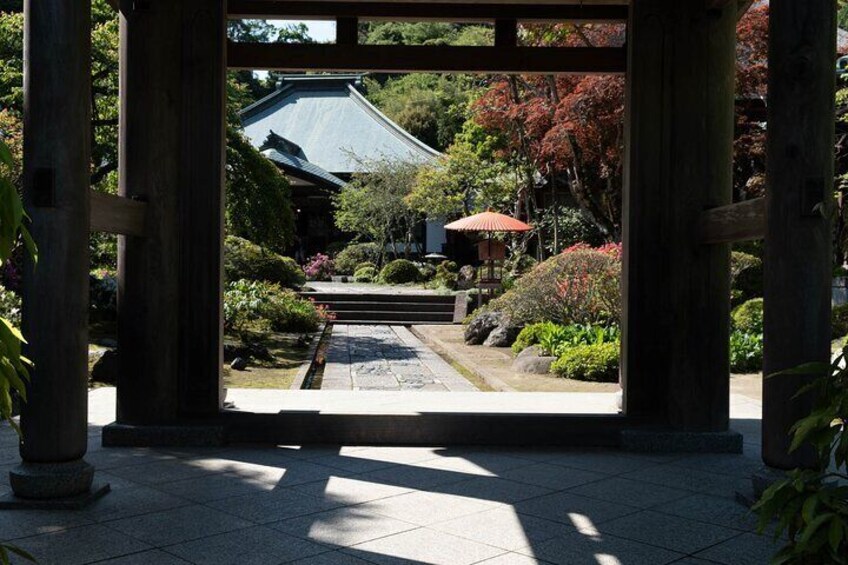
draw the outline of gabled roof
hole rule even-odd
[[[415,138],[374,107],[358,90],[362,76],[358,74],[339,75],[287,75],[282,77],[280,88],[272,94],[243,110],[241,115],[245,133],[255,147],[261,147],[272,132],[299,147],[301,151],[297,156],[333,174],[349,174],[361,171],[358,162],[385,158],[427,162],[439,156],[438,152]]]
[[[318,166],[289,153],[283,152],[276,149],[267,149],[261,152],[266,157],[278,165],[288,174],[292,176],[319,186],[329,185],[340,188],[346,184],[343,180],[335,176]]]

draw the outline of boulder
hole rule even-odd
[[[461,267],[457,276],[457,287],[461,290],[467,290],[476,287],[476,279],[477,271],[472,265],[466,265]]]
[[[224,362],[230,362],[240,357],[246,359],[269,360],[274,359],[268,348],[258,343],[244,343],[240,341],[229,338],[225,338],[223,347],[224,351]]]
[[[490,347],[508,347],[512,345],[520,332],[521,328],[507,325],[500,325],[490,332],[483,345]]]
[[[539,346],[534,345],[524,349],[515,359],[512,366],[515,371],[530,374],[546,374],[550,373],[551,365],[557,358],[553,356],[542,356]]]
[[[119,371],[118,356],[117,350],[105,350],[94,363],[92,367],[90,377],[93,382],[110,385],[117,385],[117,376]]]
[[[243,371],[247,369],[248,363],[247,359],[241,357],[237,357],[232,361],[230,365],[231,369],[238,371]]]
[[[466,344],[473,345],[479,345],[484,343],[494,329],[500,325],[501,321],[501,315],[496,312],[484,312],[473,319],[466,327],[464,335]]]

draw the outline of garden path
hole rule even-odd
[[[478,389],[403,326],[373,325],[334,325],[326,355],[326,362],[321,390],[418,391],[474,391]]]

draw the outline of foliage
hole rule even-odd
[[[418,281],[430,281],[434,279],[436,275],[437,271],[437,267],[429,263],[425,262],[416,263],[419,273]]]
[[[91,271],[89,279],[89,312],[90,319],[99,321],[108,320],[115,320],[117,317],[117,304],[118,284],[115,272],[104,269]]]
[[[362,266],[355,271],[354,276],[354,282],[361,283],[371,283],[376,281],[378,277],[378,272],[375,266]]]
[[[734,250],[731,254],[731,278],[732,300],[733,304],[737,305],[757,297],[762,296],[763,290],[763,264],[761,259],[749,253]]]
[[[226,223],[228,233],[253,241],[276,252],[282,252],[292,243],[294,230],[294,214],[291,206],[289,182],[277,167],[253,147],[244,135],[232,127],[227,127],[226,202]]]
[[[226,236],[224,246],[224,268],[227,281],[235,281],[241,279],[264,281],[289,288],[299,288],[306,281],[302,271],[293,259],[279,255],[248,240],[234,236]]]
[[[341,251],[334,257],[335,271],[336,273],[344,275],[354,274],[360,267],[362,263],[368,262],[376,265],[380,258],[380,251],[378,246],[373,243],[359,243],[349,245]]]
[[[20,327],[21,319],[21,299],[18,294],[0,285],[0,318],[7,320],[13,327]]]
[[[484,46],[493,44],[494,36],[492,28],[485,26],[439,22],[417,22],[413,23],[399,22],[370,22],[363,27],[363,39],[362,43],[378,45],[447,45]]]
[[[459,267],[454,261],[446,260],[437,265],[434,280],[437,285],[451,290],[456,289],[458,282],[458,273]]]
[[[306,264],[303,269],[307,280],[312,281],[330,281],[334,273],[334,261],[327,255],[319,253],[308,259]]]
[[[422,167],[407,198],[407,202],[411,208],[429,219],[454,219],[460,216],[483,211],[489,208],[508,212],[516,187],[522,182],[503,163],[488,161],[480,157],[470,143],[458,142],[453,145],[433,164]]]
[[[0,418],[7,420],[14,429],[19,432],[18,426],[12,419],[12,392],[16,393],[25,402],[27,395],[26,383],[29,379],[29,369],[32,365],[30,361],[22,355],[22,345],[25,341],[23,336],[14,323],[0,316]],[[26,216],[19,194],[12,182],[4,175],[0,175],[0,267],[6,264],[21,239],[27,251],[35,260],[36,254],[36,246],[24,224]],[[0,138],[0,162],[9,170],[13,168],[12,156],[6,144]]]
[[[560,358],[553,362],[551,369],[554,374],[559,377],[585,381],[602,382],[617,382],[619,378],[619,367],[620,345],[617,341],[613,342],[588,345],[581,345],[567,349]]]
[[[832,309],[831,318],[832,338],[839,338],[848,335],[848,304],[834,306]]]
[[[491,309],[504,313],[512,324],[519,325],[550,321],[566,324],[578,323],[587,324],[617,324],[620,317],[621,305],[620,279],[621,275],[620,245],[612,245],[594,249],[588,246],[574,246],[540,264],[518,280],[513,288],[491,303]]]
[[[266,332],[270,331],[287,332],[306,332],[315,331],[325,314],[311,302],[298,296],[295,292],[282,288],[278,285],[262,281],[249,281],[244,279],[228,283],[224,295],[224,326],[226,331],[239,333],[244,332]]]
[[[558,253],[562,250],[582,242],[592,245],[602,245],[604,241],[604,235],[594,222],[590,220],[585,212],[578,208],[570,206],[549,207],[543,211],[539,219],[534,225],[541,237],[547,251],[554,254]]]
[[[385,265],[380,273],[380,280],[385,283],[390,284],[405,284],[418,281],[420,274],[418,269],[415,264],[410,261],[403,259],[397,259]]]
[[[813,381],[799,390],[795,397],[807,396],[813,399],[812,412],[794,424],[790,430],[792,437],[790,452],[808,448],[814,455],[814,464],[809,468],[792,470],[786,479],[777,482],[768,488],[753,508],[759,516],[759,529],[762,534],[776,520],[775,539],[785,535],[788,540],[774,558],[773,563],[790,564],[848,563],[848,433],[848,371],[845,364],[848,348],[844,348],[832,364],[812,363],[766,378],[782,378],[788,375],[806,375],[815,377]]]
[[[364,262],[357,264],[354,270],[354,273],[364,268],[372,268],[376,270],[377,270],[377,266],[375,263],[368,261],[364,261]]]
[[[749,334],[763,334],[763,298],[756,298],[748,301],[737,307],[732,314],[733,327],[738,331]]]
[[[736,373],[747,373],[758,372],[762,370],[763,358],[763,335],[760,333],[745,333],[738,330],[733,330],[730,335],[730,364],[731,372]]]
[[[544,325],[538,336],[538,344],[543,354],[560,357],[567,351],[572,348],[584,345],[597,345],[616,342],[620,340],[620,333],[617,326],[599,326],[576,324],[565,326],[554,324]]]
[[[551,322],[542,322],[533,324],[526,326],[521,330],[512,346],[513,353],[519,353],[528,347],[539,344],[542,335],[544,335],[553,330],[558,325]]]
[[[355,174],[351,182],[344,186],[334,198],[335,214],[335,223],[340,230],[351,233],[376,243],[381,252],[389,246],[399,255],[399,239],[407,253],[415,244],[415,229],[422,218],[420,214],[410,208],[406,203],[406,198],[414,183],[420,164],[389,158],[377,160],[360,161],[359,169],[370,173],[364,174]]]

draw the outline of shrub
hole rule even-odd
[[[757,298],[748,301],[735,308],[732,314],[733,327],[737,330],[743,333],[754,334],[763,334],[763,298]]]
[[[541,337],[552,326],[557,325],[550,322],[543,322],[541,323],[531,324],[522,329],[512,346],[512,350],[516,353],[519,353],[528,347],[538,344]]]
[[[20,327],[21,321],[21,299],[18,294],[0,285],[0,317],[10,322],[15,327]]]
[[[378,263],[380,256],[379,246],[374,243],[360,243],[350,245],[346,247],[335,256],[334,263],[336,273],[346,275],[354,274],[365,262],[375,265]]]
[[[831,317],[832,338],[839,338],[848,335],[848,304],[833,306]]]
[[[330,281],[334,272],[334,261],[327,255],[318,253],[314,256],[309,258],[304,268],[304,272],[307,280],[312,281]]]
[[[325,314],[310,301],[302,298],[291,290],[283,289],[278,285],[261,281],[240,280],[227,284],[224,295],[224,322],[225,330],[239,332],[249,331],[260,332],[274,331],[287,332],[302,332],[315,331]]]
[[[377,266],[376,264],[369,261],[368,261],[363,262],[358,264],[353,272],[355,273],[360,270],[364,268],[371,268],[377,270]]]
[[[302,271],[294,260],[280,255],[257,245],[245,239],[234,236],[226,236],[225,243],[224,268],[227,281],[235,281],[243,279],[271,282],[286,288],[299,288],[306,281]]]
[[[618,342],[591,345],[582,345],[567,349],[561,357],[552,364],[552,372],[559,377],[577,380],[600,382],[617,382],[619,378],[619,366],[620,346]]]
[[[562,356],[569,348],[585,345],[597,345],[616,342],[620,337],[620,333],[617,327],[612,326],[608,327],[574,324],[566,326],[551,324],[544,327],[539,336],[539,344],[543,352],[548,355]]]
[[[731,290],[732,304],[735,306],[752,299],[762,296],[763,278],[763,267],[762,260],[755,256],[741,251],[733,251],[731,255]]]
[[[447,260],[441,262],[436,268],[435,278],[434,279],[438,286],[442,286],[452,290],[456,289],[458,281],[458,265],[452,261]]]
[[[730,341],[730,358],[731,372],[736,373],[745,373],[758,372],[762,370],[763,356],[763,338],[762,334],[751,334],[736,330],[731,332]]]
[[[354,275],[354,282],[361,283],[370,283],[374,282],[377,278],[378,272],[376,268],[372,266],[366,266],[358,269],[357,270]]]
[[[477,279],[477,269],[471,265],[465,265],[459,269],[457,277],[457,287],[463,290],[467,290],[473,288]]]
[[[390,284],[404,284],[418,281],[419,273],[418,268],[410,261],[403,259],[397,259],[385,265],[380,273],[380,279],[384,282]]]
[[[418,263],[417,265],[419,272],[419,281],[429,281],[434,279],[436,272],[437,268],[433,265],[429,263]]]
[[[113,271],[103,269],[91,272],[89,279],[89,308],[90,318],[94,321],[115,320],[117,317],[117,293],[118,287],[116,275]]]
[[[621,307],[620,279],[621,275],[620,246],[612,245],[599,248],[575,246],[540,264],[518,280],[513,288],[491,303],[492,309],[504,313],[512,325],[523,325],[546,321],[568,324],[576,323],[587,324],[614,325],[619,322]]]

